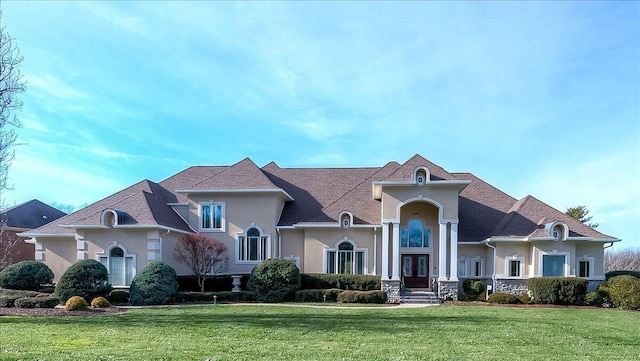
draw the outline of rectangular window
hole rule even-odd
[[[336,253],[335,251],[330,251],[332,252],[327,252],[327,273],[336,273],[335,264],[336,263],[335,259]]]
[[[355,268],[355,274],[364,274],[364,252],[355,252],[356,259]]]
[[[217,203],[212,204],[201,204],[201,229],[206,230],[223,230],[224,214],[224,209],[223,204]]]
[[[458,264],[457,269],[458,273],[458,277],[465,277],[467,276],[466,263],[465,261],[459,261]]]
[[[581,277],[587,278],[590,277],[590,265],[589,261],[579,261],[578,266],[579,270],[578,271],[578,276]]]
[[[479,277],[483,276],[482,275],[482,262],[480,261],[475,261],[474,274],[474,276]]]
[[[566,256],[562,255],[543,255],[542,274],[543,277],[560,277],[565,276],[565,263]]]
[[[520,272],[520,268],[521,262],[518,260],[510,260],[509,263],[509,277],[519,277],[521,276]]]

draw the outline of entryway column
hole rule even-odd
[[[383,223],[382,226],[382,265],[381,276],[382,280],[388,280],[389,276],[389,258],[389,228],[388,223]]]
[[[450,281],[458,281],[457,272],[457,259],[458,237],[458,223],[451,223],[451,237],[450,245],[451,249],[450,256]]]
[[[392,263],[393,261],[392,268],[392,280],[400,280],[400,240],[399,223],[394,221],[393,226],[393,258]]]
[[[447,247],[446,243],[447,233],[447,224],[439,223],[439,263],[438,268],[439,272],[439,276],[438,281],[446,281],[447,277],[446,276],[446,269],[447,271],[446,263]]]

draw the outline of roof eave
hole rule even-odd
[[[276,189],[184,189],[176,190],[175,193],[186,194],[222,194],[245,193],[280,193],[286,201],[294,201],[294,198],[282,189],[278,188]]]
[[[372,181],[372,191],[374,199],[379,200],[382,198],[382,188],[386,186],[398,187],[419,186],[413,179],[408,181]],[[438,180],[436,181],[428,180],[424,186],[429,187],[456,187],[459,194],[471,183],[471,180]]]

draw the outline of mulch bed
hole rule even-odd
[[[31,308],[33,309],[25,308],[0,308],[0,316],[16,315],[39,316],[91,316],[107,314],[121,314],[126,312],[127,308],[109,307],[107,308],[90,308],[85,311],[67,311],[62,308]]]

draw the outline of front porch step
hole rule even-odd
[[[440,304],[440,301],[437,297],[435,293],[429,290],[419,289],[404,289],[400,298],[400,303],[409,304]]]

